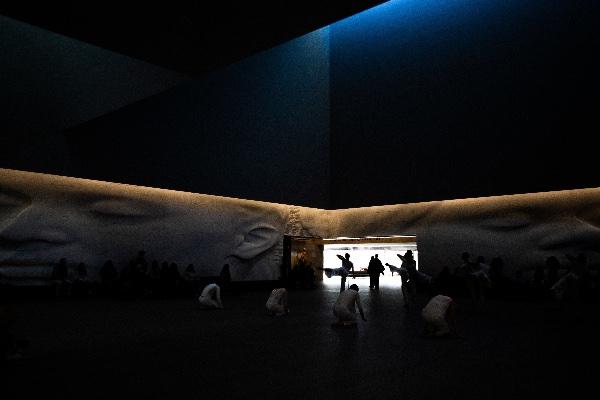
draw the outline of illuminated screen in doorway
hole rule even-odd
[[[412,250],[418,269],[419,263],[416,236],[390,236],[385,237],[345,238],[323,239],[323,267],[328,268],[337,268],[342,265],[341,260],[336,256],[340,253],[343,257],[345,253],[350,254],[350,260],[354,265],[355,276],[347,278],[347,284],[355,283],[362,289],[369,289],[369,279],[367,269],[371,257],[377,255],[385,267],[385,273],[380,278],[380,287],[392,286],[401,287],[400,277],[396,273],[392,274],[386,263],[400,268],[401,261],[397,254],[404,255],[407,250]],[[340,276],[334,276],[330,278],[323,276],[323,284],[340,286]]]

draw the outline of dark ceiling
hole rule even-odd
[[[98,0],[66,2],[35,2],[26,0],[12,3],[5,2],[0,5],[0,14],[107,49],[190,75],[199,75],[239,60],[377,5],[386,1],[279,1],[275,2],[207,1],[184,2],[174,1],[152,3],[122,2],[115,4]]]

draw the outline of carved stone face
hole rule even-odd
[[[455,249],[461,248],[475,256],[484,255],[489,263],[491,257],[500,256],[507,262],[508,269],[513,271],[520,268],[532,268],[539,264],[544,264],[547,257],[556,256],[566,267],[568,263],[565,254],[587,253],[593,263],[600,261],[600,189],[587,189],[545,193],[496,197],[480,199],[446,202],[430,216],[432,221],[439,221],[434,228],[430,230],[431,240],[452,243]]]
[[[338,221],[334,234],[362,236],[376,235],[413,234],[417,236],[421,267],[427,272],[437,273],[445,264],[451,268],[462,263],[460,257],[462,252],[470,252],[472,259],[482,254],[489,263],[493,257],[501,256],[505,262],[505,269],[509,274],[520,268],[531,268],[538,264],[544,264],[547,257],[555,255],[565,267],[568,263],[565,254],[585,253],[590,263],[600,263],[600,189],[581,189],[566,191],[434,202],[344,210],[338,212],[332,219]]]
[[[177,263],[181,273],[188,264],[193,263],[200,276],[217,276],[225,262],[232,265],[232,279],[273,279],[273,274],[280,271],[262,270],[259,262],[281,239],[285,223],[285,208],[278,205],[118,184],[0,169],[0,274],[7,278],[49,279],[54,264],[64,257],[70,265],[85,261],[93,279],[106,260],[111,259],[121,267],[135,256],[139,250],[144,250],[148,261],[157,260]]]

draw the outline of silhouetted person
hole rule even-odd
[[[52,278],[55,290],[55,297],[70,296],[71,292],[71,283],[69,279],[68,272],[68,267],[67,262],[65,258],[61,258],[57,264],[53,268],[52,274]]]
[[[406,266],[397,267],[388,263],[384,264],[390,268],[390,271],[394,271],[398,273],[401,279],[401,289],[403,297],[404,303],[404,307],[407,308],[413,303],[416,293],[416,289],[414,281],[410,277],[410,275]]]
[[[153,260],[150,267],[149,272],[149,283],[151,290],[151,295],[154,297],[159,295],[161,291],[161,269],[159,264],[157,260]]]
[[[266,305],[267,310],[270,315],[278,316],[285,315],[289,313],[288,300],[288,291],[284,288],[277,288],[272,290],[268,299]]]
[[[470,276],[474,269],[475,263],[470,260],[470,254],[467,252],[462,252],[461,257],[462,263],[456,268],[454,273],[456,280],[458,290],[460,294],[471,296],[471,289],[470,284],[472,283],[470,280],[471,276]]]
[[[489,277],[490,269],[491,269],[490,265],[487,264],[484,256],[478,256],[476,262],[481,270]]]
[[[170,277],[169,270],[169,264],[166,260],[161,263],[160,274],[160,292],[162,296],[166,296],[169,295],[170,286],[170,282],[169,277]]]
[[[193,264],[190,263],[185,269],[183,273],[183,284],[184,288],[187,293],[197,294],[199,288],[198,285],[198,275]]]
[[[181,276],[180,276],[178,267],[176,263],[170,263],[168,269],[168,290],[170,295],[173,296],[177,294],[177,290],[180,284],[181,280]]]
[[[341,283],[340,292],[344,291],[345,289],[346,279],[350,272],[354,273],[354,266],[352,262],[350,261],[350,257],[349,253],[345,253],[344,257],[340,256],[342,255],[337,254],[337,256],[342,262],[342,269],[340,272],[341,279]]]
[[[396,254],[402,261],[401,267],[406,268],[409,274],[409,278],[414,286],[416,292],[420,288],[425,288],[430,292],[433,281],[432,277],[427,274],[421,272],[417,270],[416,260],[414,259],[414,255],[412,250],[407,250],[404,255]]]
[[[356,308],[358,308],[362,319],[366,321],[360,299],[358,286],[355,284],[351,284],[348,290],[342,291],[338,296],[333,308],[333,313],[337,318],[337,325],[352,325],[356,324]]]
[[[437,276],[436,281],[437,290],[442,293],[449,293],[453,295],[454,291],[452,279],[452,275],[449,268],[446,264],[442,269]]]
[[[190,263],[186,268],[184,271],[184,278],[187,280],[192,280],[197,278],[198,276],[195,269],[194,265]]]
[[[220,287],[214,283],[206,285],[198,299],[201,306],[207,308],[224,309],[221,301],[220,291]]]
[[[417,279],[416,274],[417,271],[416,266],[416,260],[414,259],[412,250],[407,250],[403,256],[399,254],[396,255],[400,258],[402,262],[401,267],[405,267],[408,272],[411,279]]]
[[[587,257],[581,252],[577,257],[567,254],[565,256],[571,263],[568,273],[563,276],[552,286],[551,290],[553,294],[558,300],[579,302],[585,298],[587,294],[588,286],[590,282],[590,275],[587,266]]]
[[[143,250],[139,250],[137,256],[133,259],[134,264],[139,264],[141,269],[143,269],[145,272],[147,269],[148,264],[145,258],[145,251]]]
[[[379,290],[379,275],[384,273],[384,267],[380,260],[377,254],[372,257],[368,267],[368,272],[370,280],[370,289]]]
[[[118,278],[118,272],[113,264],[112,260],[107,260],[101,268],[99,272],[100,274],[101,283],[103,292],[107,294],[113,294],[116,287],[117,282]]]
[[[90,294],[89,280],[88,276],[87,267],[84,262],[80,262],[77,266],[75,270],[74,290],[76,291],[77,295],[86,296]]]
[[[491,281],[479,262],[475,262],[471,267],[471,271],[466,276],[466,280],[467,286],[469,290],[470,296],[476,306],[482,306],[485,301],[486,291],[491,287]]]
[[[369,281],[369,289],[374,289],[373,278],[375,268],[374,265],[374,256],[371,256],[368,264],[367,269],[369,276],[370,280]]]

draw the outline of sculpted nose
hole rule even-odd
[[[0,227],[0,244],[12,243],[35,242],[64,243],[68,241],[68,236],[60,224],[60,216],[57,216],[55,211],[46,207],[30,206],[21,211],[15,216],[4,222]]]

